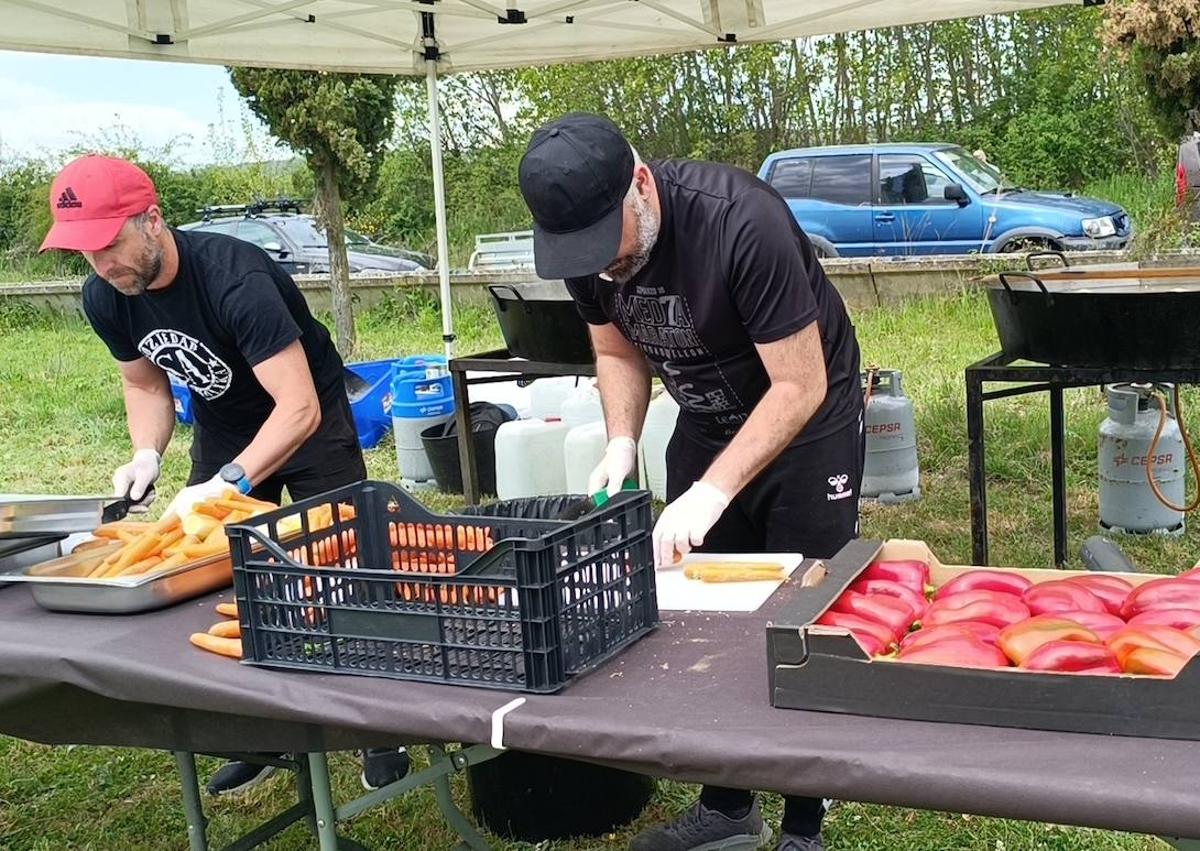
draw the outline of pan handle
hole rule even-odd
[[[1043,282],[1034,274],[1027,272],[1021,272],[1001,272],[998,277],[1001,283],[1007,291],[1011,293],[1012,289],[1007,279],[1010,278],[1021,278],[1031,280],[1036,284],[1043,294],[1050,295]]]
[[[497,291],[506,291],[512,295],[521,305],[527,313],[531,312],[531,308],[526,303],[526,301],[513,286],[506,284],[494,284],[487,287],[492,294],[501,310],[506,310],[507,306],[502,298],[497,295]]]
[[[1026,257],[1027,270],[1035,272],[1032,262],[1035,258],[1048,257],[1054,257],[1059,259],[1064,268],[1070,268],[1071,264],[1066,256],[1062,251],[1056,250],[1044,250],[1029,253]]]

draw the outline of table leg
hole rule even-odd
[[[455,419],[458,438],[460,470],[463,484],[464,500],[467,505],[476,505],[479,500],[479,493],[477,463],[471,429],[472,425],[468,384],[465,371],[452,371],[452,378],[455,403]]]
[[[181,779],[183,804],[187,823],[188,840],[190,851],[208,851],[206,832],[206,821],[201,803],[194,754],[183,751],[174,752]]]
[[[452,797],[449,780],[449,773],[443,773],[435,777],[432,783],[438,805],[446,821],[462,839],[462,843],[455,849],[470,849],[470,851],[491,851],[485,839],[474,828],[455,804]],[[434,745],[429,748],[431,762],[434,766],[444,762],[450,763],[456,771],[464,770],[471,762],[461,750],[448,755],[443,747]]]
[[[1068,561],[1067,546],[1066,472],[1065,467],[1065,421],[1062,386],[1055,386],[1050,388],[1050,416],[1053,489],[1052,500],[1054,543],[1054,564],[1058,567],[1065,567]]]
[[[338,851],[337,827],[326,754],[321,752],[311,752],[307,756],[310,769],[314,811],[316,816],[316,825],[320,851]]]
[[[983,383],[968,369],[966,375],[966,410],[968,445],[969,492],[973,564],[985,566],[988,562],[988,538],[985,461]]]

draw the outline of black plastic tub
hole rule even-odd
[[[1200,269],[1092,269],[1077,267],[1044,272],[1004,272],[989,282],[989,302],[1002,349],[1010,356],[1058,366],[1093,368],[1118,367],[1141,369],[1200,368]]]
[[[594,357],[587,328],[564,284],[550,280],[516,285],[498,284],[487,287],[508,350],[512,355],[534,361],[576,364],[593,363]]]

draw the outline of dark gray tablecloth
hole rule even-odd
[[[556,695],[530,695],[503,723],[506,747],[585,759],[679,779],[892,804],[1200,838],[1200,743],[1057,733],[902,721],[774,709],[768,702],[764,625],[789,589],[786,585],[760,613],[735,615],[665,613],[662,628]],[[235,663],[192,648],[186,636],[213,623],[215,596],[139,616],[89,616],[43,612],[22,586],[0,590],[0,732],[36,741],[197,750],[329,750],[402,742],[488,742],[492,712],[518,695],[496,691],[368,678],[271,671]]]

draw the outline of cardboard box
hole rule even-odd
[[[959,668],[872,660],[845,629],[813,624],[873,560],[918,559],[929,563],[932,583],[940,585],[975,566],[943,565],[922,540],[855,541],[851,542],[833,558],[815,563],[801,579],[800,586],[774,622],[767,625],[770,701],[777,708],[801,709],[913,720],[964,723],[1032,729],[1175,739],[1200,740],[1200,657],[1195,658],[1174,678],[1127,675],[1105,676]],[[1012,569],[1035,582],[1063,579],[1082,573],[1078,571]],[[1163,577],[1147,574],[1108,574],[1120,576],[1135,585]]]

